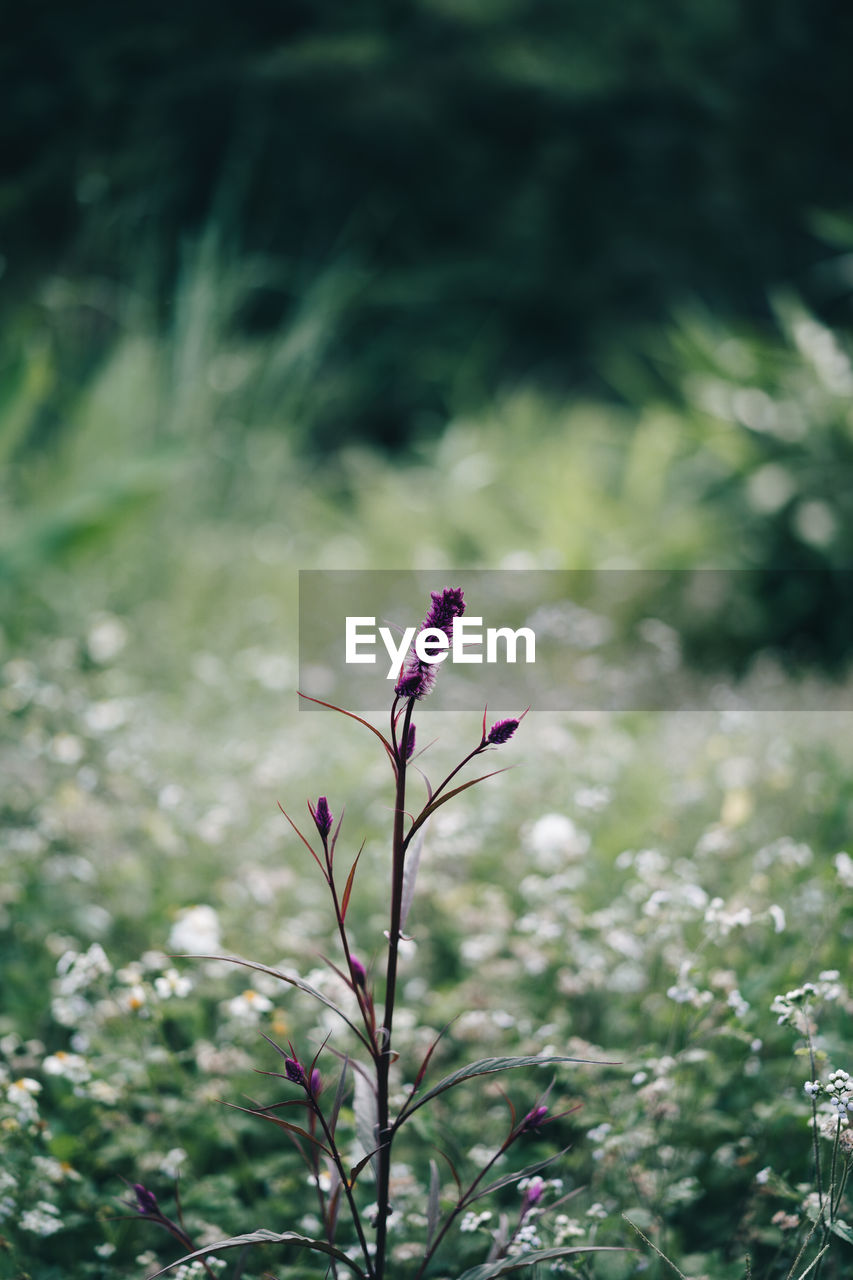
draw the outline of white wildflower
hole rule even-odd
[[[20,1218],[20,1227],[24,1230],[43,1237],[50,1236],[63,1227],[59,1209],[51,1203],[46,1201],[39,1201],[33,1208],[24,1212]]]
[[[91,1071],[85,1059],[80,1055],[60,1050],[56,1053],[47,1057],[42,1064],[45,1074],[65,1078],[73,1084],[83,1084],[89,1081],[91,1077]]]
[[[250,988],[245,990],[238,996],[225,1003],[225,1009],[230,1016],[240,1021],[248,1023],[256,1023],[262,1013],[269,1012],[273,1007],[272,1001],[266,996]]]
[[[190,978],[181,974],[174,968],[168,968],[165,973],[154,979],[154,985],[157,995],[164,1000],[171,997],[184,998],[192,991],[193,985]]]
[[[169,934],[168,947],[171,952],[199,954],[220,951],[220,923],[216,911],[210,905],[197,905],[181,911]]]
[[[166,1177],[173,1178],[177,1178],[181,1167],[187,1158],[187,1153],[183,1148],[177,1147],[170,1150],[159,1162],[159,1169]]]

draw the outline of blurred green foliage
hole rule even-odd
[[[411,441],[405,457],[393,459],[362,445],[345,445],[321,460],[310,447],[326,401],[319,371],[326,356],[334,280],[318,280],[300,318],[270,335],[239,334],[229,322],[256,278],[256,263],[231,259],[211,232],[186,257],[168,334],[145,322],[128,297],[115,301],[113,341],[95,369],[74,380],[73,337],[86,288],[67,286],[12,329],[0,378],[0,603],[10,637],[84,621],[94,608],[124,613],[155,608],[182,649],[185,629],[202,634],[217,599],[231,601],[230,620],[217,626],[217,644],[250,643],[256,599],[291,637],[296,565],[332,568],[419,567],[733,569],[705,599],[663,586],[659,595],[639,602],[640,617],[661,611],[677,626],[692,661],[744,671],[765,651],[794,668],[807,664],[844,672],[853,626],[849,568],[853,554],[851,343],[845,331],[824,325],[791,295],[776,294],[773,327],[728,326],[696,307],[685,311],[633,349],[613,350],[606,366],[621,400],[564,398],[530,383],[451,421],[437,439],[428,432]]]
[[[144,288],[161,320],[171,314],[187,242],[212,223],[241,257],[264,260],[259,280],[229,320],[240,335],[294,328],[319,280],[333,283],[325,302],[336,322],[318,362],[313,442],[326,449],[353,437],[396,444],[483,404],[502,386],[533,377],[557,389],[597,378],[601,352],[685,299],[697,298],[726,317],[767,317],[767,285],[789,279],[837,321],[848,285],[815,272],[826,255],[814,213],[850,208],[848,153],[850,10],[829,0],[698,0],[592,6],[576,0],[309,0],[110,5],[101,0],[43,0],[20,11],[0,54],[6,107],[0,119],[0,245],[10,303],[30,295],[48,273]]]

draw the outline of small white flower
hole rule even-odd
[[[119,1100],[121,1096],[120,1091],[113,1085],[106,1081],[100,1080],[95,1080],[85,1089],[85,1094],[95,1101],[105,1105],[115,1105]]]
[[[169,934],[168,949],[172,952],[191,953],[200,954],[220,951],[220,923],[217,913],[211,906],[202,904],[185,909],[179,913],[178,917]]]
[[[772,919],[774,926],[774,930],[777,934],[783,932],[786,927],[786,916],[782,907],[777,904],[771,904],[768,909],[768,914]]]
[[[134,1013],[142,1011],[146,1006],[148,998],[145,988],[141,984],[136,983],[120,994],[118,1000],[121,1008],[128,1012]]]
[[[166,1176],[170,1178],[177,1178],[181,1167],[187,1158],[187,1152],[182,1148],[178,1147],[172,1149],[163,1157],[158,1166],[160,1171]]]
[[[35,1098],[42,1090],[41,1083],[29,1077],[23,1077],[10,1083],[6,1089],[6,1100],[19,1112],[19,1118],[37,1118],[38,1110]]]
[[[62,1222],[59,1209],[48,1201],[40,1201],[30,1210],[25,1211],[21,1216],[20,1221],[21,1228],[34,1234],[45,1237],[53,1234],[62,1228]]]
[[[735,989],[729,993],[727,1000],[727,1004],[733,1011],[737,1017],[743,1018],[750,1009],[749,1003],[744,999],[739,990]]]
[[[45,1074],[67,1079],[74,1084],[85,1084],[91,1079],[91,1071],[85,1059],[79,1055],[60,1050],[44,1059],[43,1068]]]
[[[225,1008],[230,1016],[244,1022],[253,1023],[257,1022],[260,1015],[270,1011],[273,1007],[272,1001],[264,995],[252,989],[246,989],[241,995],[225,1003]]]
[[[154,979],[154,984],[157,995],[164,1000],[171,997],[184,998],[192,991],[193,985],[190,978],[180,974],[175,968],[168,968],[165,973]]]

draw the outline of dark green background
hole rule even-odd
[[[308,281],[331,265],[346,264],[351,284],[324,372],[332,382],[313,439],[323,448],[355,435],[395,446],[522,377],[559,387],[599,383],[608,350],[685,299],[700,300],[720,315],[766,319],[768,286],[790,281],[833,320],[847,317],[847,291],[818,270],[828,248],[815,233],[815,214],[850,205],[850,67],[853,9],[831,0],[630,0],[593,5],[577,0],[308,0],[132,4],[41,2],[21,10],[4,34],[0,70],[5,106],[0,116],[0,250],[6,259],[5,302],[28,295],[46,271],[137,281],[167,319],[184,239],[213,222],[237,253],[263,253],[264,270],[234,322],[257,332],[289,322]]]

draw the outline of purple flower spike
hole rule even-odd
[[[410,760],[415,750],[416,736],[416,729],[414,724],[410,724],[405,744],[404,757],[406,761]]]
[[[285,1070],[288,1081],[305,1086],[307,1082],[304,1069],[295,1057],[285,1059]]]
[[[325,839],[332,827],[333,819],[327,800],[326,796],[320,796],[315,809],[309,805],[314,821],[321,838]]]
[[[398,683],[395,687],[395,692],[399,697],[420,699],[427,695],[433,688],[436,678],[436,672],[434,666],[422,663],[416,658],[412,658],[407,665]]]
[[[420,630],[440,630],[452,642],[454,620],[465,613],[465,605],[462,588],[446,588],[439,592],[431,592],[432,603]],[[395,688],[397,697],[421,699],[431,691],[437,677],[437,664],[422,661],[412,652],[405,664]]]
[[[486,737],[486,743],[493,745],[501,745],[505,743],[513,736],[519,725],[519,719],[504,719],[496,722],[490,729]]]
[[[364,988],[366,987],[367,974],[364,965],[355,956],[350,956],[350,970],[353,981],[358,986]]]
[[[308,1086],[309,1092],[312,1098],[317,1098],[322,1091],[323,1085],[321,1074],[318,1068],[314,1067],[311,1071]]]
[[[160,1212],[156,1196],[141,1184],[133,1184],[133,1190],[136,1196],[136,1207],[139,1213],[144,1216],[159,1216]]]
[[[465,611],[465,605],[462,588],[446,588],[441,592],[431,592],[432,605],[425,619],[422,629],[438,629],[444,631],[448,638],[452,638],[453,622],[455,618],[463,615]]]
[[[526,1132],[537,1129],[543,1124],[547,1115],[549,1109],[544,1105],[539,1105],[533,1109],[524,1117],[521,1127],[521,1132]]]

